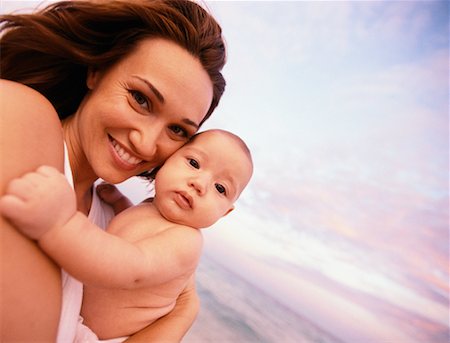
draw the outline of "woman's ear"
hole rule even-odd
[[[89,68],[88,71],[87,75],[86,84],[89,90],[93,90],[95,87],[98,81],[100,72],[97,70],[92,69],[94,68]]]

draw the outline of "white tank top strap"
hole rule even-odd
[[[73,181],[73,176],[72,172],[68,155],[68,151],[66,143],[64,141],[64,172],[67,180],[72,187],[73,188],[74,188]]]
[[[57,343],[64,343],[73,342],[75,338],[81,308],[83,291],[83,284],[70,275],[64,270],[62,270],[62,286],[63,294],[61,314],[58,331]],[[94,184],[92,201],[88,219],[100,227],[105,229],[114,215],[112,208],[102,201],[95,192],[95,187],[99,181]],[[67,179],[73,189],[73,174],[70,165],[67,146],[64,143],[64,172]]]
[[[57,343],[62,343],[73,342],[76,334],[78,319],[80,313],[82,301],[83,287],[82,283],[75,279],[64,270],[61,270],[62,284],[62,306],[57,338]],[[64,172],[67,180],[73,188],[73,178],[66,144],[64,142]]]

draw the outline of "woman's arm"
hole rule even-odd
[[[0,261],[1,265],[0,288],[0,320],[1,324],[0,335],[0,342],[23,341],[55,341],[61,308],[61,290],[60,269],[37,247],[36,243],[24,237],[5,218],[0,218]],[[10,81],[0,80],[0,196],[4,193],[7,184],[12,179],[37,168],[41,164],[51,165],[63,171],[63,139],[61,125],[54,109],[42,95],[27,87]]]
[[[128,338],[125,342],[130,343],[151,343],[155,342],[174,343],[180,342],[192,325],[196,317],[199,310],[200,304],[199,298],[196,291],[195,284],[195,279],[193,275],[183,293],[178,297],[175,308],[171,312],[153,323],[139,332]]]

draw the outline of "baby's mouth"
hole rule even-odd
[[[193,200],[191,196],[188,194],[184,192],[177,192],[176,195],[176,201],[180,207],[184,208],[185,209],[191,209],[193,204]]]

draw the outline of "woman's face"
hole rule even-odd
[[[199,61],[188,52],[173,42],[161,39],[148,39],[143,41],[125,58],[106,71],[89,72],[87,83],[90,91],[82,103],[75,117],[81,154],[84,154],[94,173],[108,182],[116,183],[160,165],[174,152],[184,144],[198,129],[211,104],[213,93],[213,88],[211,80]]]

